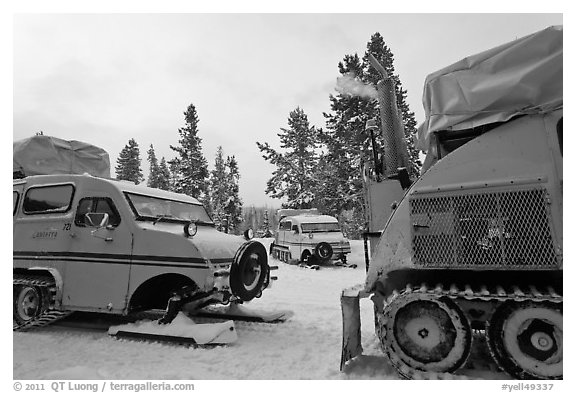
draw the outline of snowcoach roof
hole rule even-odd
[[[285,217],[301,215],[319,215],[320,213],[318,209],[316,208],[312,208],[310,209],[280,209],[276,212],[278,218],[281,219]]]
[[[98,187],[97,183],[103,183],[117,189],[121,192],[126,192],[154,197],[164,199],[168,199],[188,203],[200,205],[201,203],[195,198],[186,195],[158,189],[148,187],[142,184],[137,185],[131,182],[112,179],[107,179],[93,176],[88,174],[78,175],[72,175],[59,174],[55,175],[39,175],[27,177],[23,179],[16,179],[12,181],[14,185],[25,183],[29,183],[34,185],[55,183],[72,182],[77,184],[86,183],[90,183],[95,184],[91,187]]]
[[[426,77],[422,101],[426,118],[419,128],[416,147],[424,151],[428,150],[431,134],[439,130],[455,131],[473,128],[488,124],[507,121],[519,115],[550,112],[563,107],[563,26],[553,26],[541,31],[463,59]]]

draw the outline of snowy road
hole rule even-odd
[[[341,315],[339,297],[342,289],[364,281],[365,276],[362,241],[353,241],[349,263],[359,263],[357,269],[327,267],[317,271],[289,265],[273,260],[280,267],[276,274],[279,278],[270,290],[265,291],[262,297],[250,303],[248,307],[267,310],[288,309],[295,311],[291,320],[280,324],[261,324],[250,322],[235,322],[239,340],[232,345],[212,348],[189,348],[165,344],[112,339],[105,332],[74,329],[61,326],[50,326],[39,330],[23,333],[13,333],[13,379],[162,379],[377,379],[398,379],[395,373],[381,354],[374,333],[373,311],[370,300],[361,300],[363,344],[366,356],[343,373],[339,371],[341,340]],[[263,239],[267,248],[269,239]]]

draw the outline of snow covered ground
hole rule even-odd
[[[353,241],[349,262],[359,264],[357,269],[327,267],[317,270],[306,269],[272,260],[280,269],[273,273],[279,277],[271,289],[265,291],[262,297],[248,304],[249,307],[266,310],[287,309],[294,311],[294,315],[287,323],[267,324],[235,321],[238,340],[230,345],[211,348],[189,348],[175,345],[114,339],[101,331],[54,326],[24,333],[13,333],[13,379],[161,379],[240,379],[397,379],[396,374],[381,353],[374,332],[372,304],[366,299],[361,301],[364,356],[344,373],[339,372],[341,341],[341,315],[339,298],[342,289],[364,281],[365,274],[362,241]],[[267,248],[271,239],[260,239]]]

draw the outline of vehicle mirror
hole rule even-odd
[[[91,212],[85,214],[85,222],[87,226],[99,228],[105,227],[108,225],[109,217],[108,213],[103,213]]]

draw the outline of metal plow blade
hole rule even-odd
[[[340,370],[342,371],[347,361],[348,361],[361,354],[362,354],[363,350],[361,343],[361,328],[360,307],[359,303],[361,296],[361,291],[360,286],[357,286],[343,291],[341,297],[341,302],[343,329],[342,351],[341,356]]]
[[[182,313],[179,314],[172,323],[163,325],[153,320],[140,321],[123,325],[111,326],[108,330],[108,334],[117,338],[124,338],[160,342],[167,342],[195,346],[220,345],[234,343],[237,339],[237,335],[233,320],[220,323],[210,323],[196,324]]]

